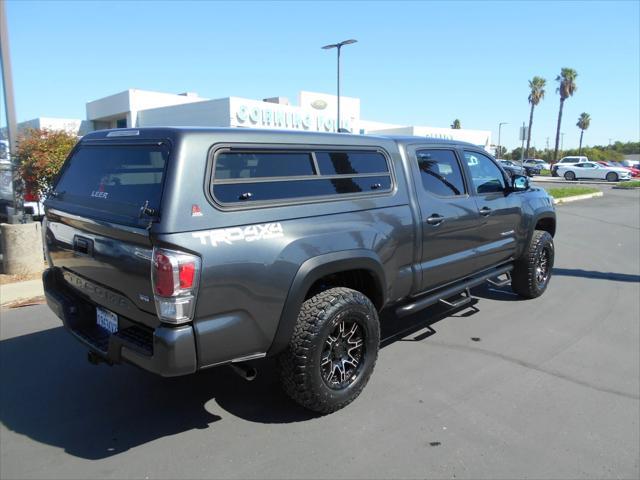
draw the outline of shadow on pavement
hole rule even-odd
[[[510,285],[502,287],[495,287],[488,284],[483,284],[472,289],[472,295],[481,298],[502,301],[522,301],[526,299],[513,292]]]
[[[252,421],[264,423],[285,423],[311,419],[314,415],[288,399],[279,387],[273,361],[262,362],[259,376],[253,383],[246,382],[227,368],[215,368],[195,375],[165,379],[127,365],[111,367],[105,365],[93,366],[86,361],[86,349],[59,327],[5,340],[0,343],[0,421],[9,429],[40,442],[63,448],[68,454],[87,459],[105,458],[157,439],[194,429],[214,429],[223,409],[234,415]]]
[[[109,457],[163,437],[195,429],[212,429],[212,435],[225,412],[249,421],[263,423],[286,423],[304,421],[318,417],[288,399],[280,388],[274,360],[261,361],[258,378],[252,382],[246,382],[226,367],[216,368],[193,375],[175,378],[162,378],[128,365],[110,367],[105,365],[93,366],[86,361],[86,349],[60,327],[0,341],[0,420],[6,428],[40,442],[62,448],[69,454],[86,459],[99,459]],[[383,347],[418,332],[412,341],[423,340],[436,332],[430,326],[448,316],[466,316],[474,311],[457,314],[468,306],[452,311],[436,306],[400,320],[391,312],[382,314]]]
[[[615,273],[609,272],[603,272],[579,269],[553,268],[553,275],[566,276],[573,276],[594,279],[609,280],[625,282],[640,282],[640,275]]]

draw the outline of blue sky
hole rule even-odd
[[[528,80],[537,74],[547,79],[547,96],[536,110],[532,141],[537,148],[545,147],[547,136],[553,148],[559,100],[554,79],[563,66],[577,69],[578,92],[565,103],[562,129],[565,149],[577,146],[579,131],[575,124],[581,112],[588,112],[593,120],[585,135],[585,144],[606,144],[610,140],[640,140],[640,2],[547,2],[246,2],[39,2],[8,0],[7,5],[17,112],[20,121],[41,116],[84,118],[87,101],[130,88],[175,92],[194,91],[207,98],[238,96],[258,99],[277,95],[296,100],[298,90],[335,92],[335,51],[321,51],[320,46],[349,38],[359,41],[343,50],[342,94],[361,98],[361,118],[395,123],[446,127],[457,117],[465,128],[492,129],[496,142],[498,122],[510,122],[502,128],[502,143],[511,149],[519,144],[517,127],[528,120]]]

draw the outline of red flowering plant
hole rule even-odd
[[[69,153],[77,141],[77,137],[73,134],[63,130],[35,129],[28,129],[20,137],[17,143],[16,156],[20,174],[25,184],[25,195],[42,197],[48,193],[56,176]]]

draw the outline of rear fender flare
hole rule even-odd
[[[294,329],[298,314],[308,291],[317,280],[328,275],[350,270],[365,270],[371,273],[376,283],[376,289],[382,294],[382,301],[380,307],[386,303],[386,281],[382,262],[373,251],[356,249],[325,254],[308,259],[302,264],[295,275],[288,292],[281,315],[279,324],[273,341],[267,353],[270,356],[277,354],[284,350],[288,344]]]

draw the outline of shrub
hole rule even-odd
[[[16,157],[19,171],[25,183],[25,191],[35,193],[41,196],[46,195],[50,189],[54,180],[67,156],[78,140],[75,135],[61,130],[37,129],[29,129],[18,139]]]

